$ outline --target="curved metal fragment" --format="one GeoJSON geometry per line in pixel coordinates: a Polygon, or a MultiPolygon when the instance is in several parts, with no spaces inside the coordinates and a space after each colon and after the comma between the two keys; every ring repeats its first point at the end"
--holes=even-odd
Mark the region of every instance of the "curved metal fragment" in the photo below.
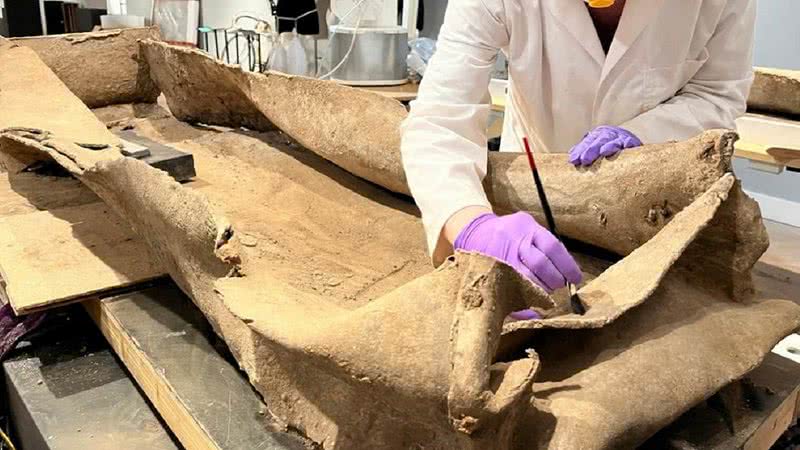
{"type": "MultiPolygon", "coordinates": [[[[335,189],[342,197],[330,206],[346,213],[348,202],[371,205],[353,235],[376,229],[369,220],[409,223],[392,241],[421,231],[396,198],[383,204],[365,194],[376,189],[355,179],[337,186],[298,160],[277,157],[242,163],[219,148],[195,147],[201,176],[212,182],[195,188],[178,185],[164,173],[122,155],[112,145],[98,152],[76,143],[97,141],[83,139],[81,131],[96,126],[59,82],[48,79],[45,67],[23,53],[30,75],[40,75],[42,92],[77,114],[73,119],[56,110],[13,125],[29,129],[0,129],[0,152],[14,152],[5,142],[12,141],[56,160],[92,189],[145,239],[153,256],[207,316],[276,416],[328,448],[412,448],[419,445],[435,449],[582,448],[633,446],[693,404],[756,365],[776,341],[800,323],[798,306],[772,299],[737,304],[716,284],[752,263],[762,243],[757,208],[753,203],[729,201],[742,196],[727,169],[734,134],[713,131],[691,141],[641,149],[663,162],[660,172],[672,178],[654,181],[634,161],[642,156],[634,150],[586,172],[566,171],[562,155],[547,157],[553,176],[625,189],[618,180],[629,175],[643,184],[632,198],[645,198],[641,205],[662,205],[651,231],[633,223],[629,232],[614,224],[627,241],[606,240],[610,248],[625,242],[633,253],[582,288],[590,307],[587,317],[559,316],[558,302],[508,267],[481,255],[458,254],[438,269],[406,278],[380,275],[390,282],[355,304],[296,285],[291,277],[301,277],[296,248],[283,261],[268,252],[280,245],[281,221],[264,216],[262,204],[228,205],[244,188],[229,179],[260,180],[245,186],[259,197],[279,196],[287,186],[296,186],[292,196],[267,203],[277,209],[284,200],[316,206],[314,191],[335,189]],[[730,230],[738,237],[717,236],[739,259],[736,267],[720,262],[695,275],[687,258],[694,246],[714,255],[706,236],[715,226],[730,230]],[[508,312],[531,306],[548,317],[542,322],[503,324],[508,312]],[[666,194],[677,207],[666,218],[662,201],[666,194]],[[737,350],[715,356],[712,352],[727,345],[737,350]],[[649,182],[666,187],[663,193],[648,187],[649,182]],[[741,235],[755,237],[755,245],[739,239],[741,235]],[[503,345],[511,356],[497,359],[503,345]]],[[[312,150],[360,176],[401,189],[401,179],[394,176],[398,155],[373,142],[377,157],[351,147],[341,134],[356,125],[333,116],[329,119],[347,126],[308,132],[312,150]]],[[[535,201],[526,203],[522,172],[516,161],[504,161],[486,180],[494,195],[521,209],[536,210],[535,201]]],[[[292,87],[307,108],[345,96],[337,85],[312,83],[324,96],[311,96],[301,80],[278,76],[273,97],[292,87]]],[[[334,247],[339,224],[312,222],[304,235],[310,249],[330,247],[354,258],[347,243],[334,247]]],[[[14,77],[0,85],[0,110],[27,97],[14,77]]],[[[370,106],[381,109],[384,102],[360,95],[354,107],[369,124],[370,106]]],[[[195,53],[149,43],[168,58],[196,57],[195,53]]],[[[262,83],[270,77],[229,75],[238,83],[262,83]]],[[[230,95],[263,112],[240,88],[230,95]]],[[[299,114],[283,124],[300,137],[299,114]]],[[[217,104],[213,115],[232,117],[223,105],[217,104]]],[[[388,245],[374,234],[360,243],[388,245]]],[[[421,249],[407,245],[397,251],[422,255],[421,249]]],[[[268,89],[249,87],[269,103],[268,89]]],[[[643,221],[639,209],[627,215],[630,221],[643,221]]],[[[276,149],[264,144],[258,149],[276,157],[276,149]]],[[[289,218],[294,233],[305,224],[289,218]]],[[[571,209],[558,202],[565,221],[571,209]]],[[[0,43],[0,63],[8,50],[0,43]]],[[[272,119],[265,114],[250,123],[272,119]]],[[[219,75],[230,69],[218,64],[219,75]]]]}

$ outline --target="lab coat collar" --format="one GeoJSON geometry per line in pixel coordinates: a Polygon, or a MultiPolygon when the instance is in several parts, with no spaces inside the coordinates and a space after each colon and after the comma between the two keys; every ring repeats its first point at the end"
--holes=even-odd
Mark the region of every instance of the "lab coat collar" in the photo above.
{"type": "Polygon", "coordinates": [[[542,0],[542,2],[550,12],[573,36],[583,47],[599,66],[603,66],[606,60],[606,56],[603,50],[597,33],[586,6],[582,0],[542,0]]]}
{"type": "MultiPolygon", "coordinates": [[[[604,64],[601,78],[601,82],[606,79],[613,69],[622,59],[634,44],[636,40],[647,26],[655,20],[657,20],[657,15],[663,5],[665,0],[627,0],[618,28],[616,32],[604,64]]],[[[562,3],[574,3],[569,0],[562,3]]]]}
{"type": "Polygon", "coordinates": [[[627,0],[620,23],[607,56],[603,50],[597,32],[585,4],[582,0],[542,0],[542,2],[583,47],[596,63],[603,67],[601,80],[605,79],[628,51],[643,31],[652,21],[657,20],[657,15],[666,0],[627,0]]]}

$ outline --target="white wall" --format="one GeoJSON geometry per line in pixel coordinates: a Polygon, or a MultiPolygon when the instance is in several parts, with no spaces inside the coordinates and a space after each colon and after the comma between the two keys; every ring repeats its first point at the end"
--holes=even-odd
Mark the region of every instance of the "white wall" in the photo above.
{"type": "MultiPolygon", "coordinates": [[[[267,0],[201,0],[201,25],[212,27],[227,27],[235,15],[242,12],[249,12],[264,16],[268,14],[269,8],[267,0]]],[[[128,13],[134,15],[149,17],[152,4],[152,0],[127,0],[128,13]]],[[[106,3],[105,0],[81,0],[82,4],[101,5],[99,6],[90,6],[105,8],[106,3]]]]}
{"type": "MultiPolygon", "coordinates": [[[[800,0],[760,0],[758,4],[754,58],[755,65],[800,70],[800,29],[798,22],[800,15],[800,0]]],[[[737,158],[735,166],[736,173],[742,180],[743,187],[760,201],[763,215],[767,218],[800,227],[800,174],[787,172],[777,175],[754,169],[748,162],[737,158]]],[[[800,141],[796,145],[800,149],[800,141]]]]}
{"type": "Polygon", "coordinates": [[[244,13],[249,13],[264,18],[271,17],[267,0],[203,0],[201,8],[201,25],[212,28],[218,28],[229,27],[233,19],[239,14],[244,13]]]}
{"type": "MultiPolygon", "coordinates": [[[[128,14],[132,15],[141,16],[149,19],[152,2],[151,0],[127,0],[127,4],[128,14]]],[[[107,4],[106,0],[80,0],[81,5],[86,8],[90,8],[107,9],[107,4]]]]}
{"type": "Polygon", "coordinates": [[[81,7],[85,8],[100,9],[106,9],[106,1],[104,0],[82,0],[78,3],[80,3],[81,7]]]}
{"type": "Polygon", "coordinates": [[[127,0],[127,10],[129,15],[133,15],[145,17],[148,21],[149,20],[152,4],[152,0],[127,0]]]}
{"type": "Polygon", "coordinates": [[[763,0],[758,2],[758,10],[755,46],[755,65],[800,70],[800,22],[800,0],[763,0]]]}

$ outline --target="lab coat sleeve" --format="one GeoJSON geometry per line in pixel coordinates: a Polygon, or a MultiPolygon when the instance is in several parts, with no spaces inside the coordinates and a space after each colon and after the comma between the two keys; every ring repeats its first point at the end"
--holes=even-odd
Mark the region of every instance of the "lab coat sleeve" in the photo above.
{"type": "Polygon", "coordinates": [[[688,139],[708,129],[736,129],[735,120],[745,113],[747,99],[753,79],[752,62],[756,0],[730,0],[724,10],[717,27],[706,47],[709,57],[687,84],[671,99],[621,125],[636,135],[646,144],[688,139]]]}
{"type": "Polygon", "coordinates": [[[486,130],[489,112],[488,87],[491,72],[499,50],[507,44],[509,37],[501,0],[450,0],[437,44],[437,49],[426,71],[416,100],[411,103],[410,113],[403,125],[401,149],[404,168],[410,190],[421,212],[429,250],[433,256],[448,250],[439,238],[446,221],[456,212],[468,206],[490,206],[482,185],[487,168],[487,143],[486,130]]]}

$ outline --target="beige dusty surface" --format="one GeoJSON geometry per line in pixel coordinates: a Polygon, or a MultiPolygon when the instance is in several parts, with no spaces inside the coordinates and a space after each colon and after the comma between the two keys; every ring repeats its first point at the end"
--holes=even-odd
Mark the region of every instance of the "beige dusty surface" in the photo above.
{"type": "MultiPolygon", "coordinates": [[[[209,58],[201,52],[145,40],[141,46],[151,62],[153,78],[163,90],[171,110],[181,120],[219,125],[252,127],[258,117],[268,120],[301,144],[353,174],[401,194],[408,194],[400,153],[400,129],[407,112],[400,104],[375,93],[301,77],[292,77],[277,73],[257,74],[247,73],[209,58]],[[196,92],[208,92],[209,96],[198,96],[196,92]]],[[[647,151],[625,153],[610,161],[602,161],[588,169],[575,170],[564,162],[563,155],[542,154],[537,159],[561,234],[625,255],[637,248],[655,235],[669,219],[707,189],[713,181],[729,170],[735,135],[710,133],[684,143],[648,146],[647,151]],[[608,177],[606,166],[613,166],[616,177],[608,177]],[[684,151],[671,151],[679,145],[684,151]]],[[[545,220],[524,154],[490,153],[487,182],[488,198],[499,212],[529,211],[540,220],[545,220]]],[[[765,247],[764,240],[754,239],[753,245],[765,247]]]]}
{"type": "Polygon", "coordinates": [[[13,43],[33,49],[37,54],[74,94],[90,107],[98,107],[121,103],[154,102],[159,93],[149,74],[149,68],[140,53],[137,41],[144,39],[160,39],[158,28],[152,27],[57,35],[12,39],[13,43]]]}
{"type": "Polygon", "coordinates": [[[94,193],[77,180],[60,177],[40,176],[33,173],[15,173],[11,176],[3,171],[0,175],[0,214],[4,217],[69,206],[77,206],[101,201],[94,193]]]}
{"type": "MultiPolygon", "coordinates": [[[[549,406],[551,400],[557,400],[556,404],[564,403],[566,408],[573,410],[575,402],[591,401],[610,405],[625,401],[646,409],[673,397],[676,391],[692,396],[696,401],[706,395],[707,385],[694,383],[690,386],[666,372],[662,371],[663,378],[653,382],[653,375],[647,361],[668,346],[674,346],[686,339],[697,340],[697,333],[710,334],[701,345],[692,342],[692,347],[701,352],[709,351],[730,337],[709,331],[720,327],[705,317],[705,311],[710,308],[725,317],[724,324],[742,324],[750,320],[774,320],[776,311],[789,312],[781,303],[767,302],[751,308],[742,308],[742,315],[733,316],[723,297],[705,296],[699,294],[679,275],[669,275],[674,288],[666,292],[662,289],[648,299],[647,305],[637,309],[641,323],[627,320],[607,326],[616,331],[573,331],[580,352],[565,359],[565,355],[558,356],[557,352],[563,352],[563,346],[550,352],[543,368],[568,365],[582,369],[565,369],[562,375],[549,375],[534,384],[534,391],[540,392],[519,429],[517,439],[521,442],[540,442],[551,433],[540,429],[556,420],[560,427],[554,438],[567,440],[565,446],[585,441],[572,441],[592,433],[609,436],[634,424],[653,431],[668,420],[661,411],[656,417],[633,415],[621,412],[610,416],[604,421],[582,419],[584,412],[591,416],[597,414],[592,409],[582,409],[579,415],[558,413],[549,406]],[[643,389],[661,384],[643,405],[635,390],[626,390],[630,395],[618,392],[611,397],[605,397],[615,382],[603,381],[595,393],[589,388],[598,382],[586,378],[587,364],[592,364],[594,351],[608,354],[609,362],[592,368],[589,373],[609,371],[605,376],[643,389]],[[663,329],[652,325],[653,316],[677,317],[684,310],[688,318],[680,322],[681,326],[665,325],[670,332],[662,337],[663,329]],[[619,345],[627,350],[618,357],[608,350],[619,345]],[[632,347],[621,342],[645,342],[653,339],[653,345],[638,345],[632,347]],[[682,290],[686,301],[678,301],[671,296],[682,290]],[[647,387],[635,377],[643,376],[646,367],[647,387]],[[629,364],[643,369],[621,369],[629,364]],[[570,386],[584,386],[575,392],[570,386]],[[576,432],[575,428],[585,430],[586,434],[576,432]],[[551,379],[555,376],[561,381],[554,383],[551,379]],[[531,430],[539,430],[535,438],[531,430]],[[565,417],[575,417],[576,423],[565,417]]],[[[314,205],[321,204],[336,212],[368,206],[351,225],[347,219],[344,228],[347,238],[361,242],[352,231],[359,229],[368,240],[372,214],[383,212],[400,220],[398,232],[417,236],[403,244],[417,249],[420,275],[428,270],[421,227],[414,217],[415,211],[405,199],[364,183],[297,146],[285,144],[285,138],[279,133],[247,133],[231,131],[221,132],[179,124],[172,119],[132,120],[137,131],[157,140],[169,141],[168,136],[196,135],[192,140],[172,141],[179,148],[193,151],[198,159],[198,172],[201,178],[194,184],[215,203],[215,199],[230,203],[224,212],[231,217],[247,217],[248,213],[261,217],[256,211],[279,205],[290,210],[309,210],[314,217],[307,229],[319,229],[317,237],[307,240],[308,231],[296,238],[280,236],[284,230],[283,220],[274,221],[263,214],[263,224],[253,224],[246,221],[243,229],[236,223],[241,243],[253,251],[244,252],[250,257],[257,254],[254,264],[264,264],[265,271],[271,259],[266,258],[259,262],[261,252],[265,249],[264,255],[287,255],[291,253],[288,247],[302,240],[316,242],[334,233],[339,228],[337,222],[325,221],[325,213],[315,212],[314,205]],[[250,174],[262,182],[239,185],[233,180],[250,174]],[[291,198],[297,206],[286,206],[286,200],[279,193],[283,191],[294,191],[297,195],[291,198]],[[233,202],[227,201],[233,191],[242,198],[233,202]],[[228,168],[237,175],[227,177],[228,168]],[[378,193],[377,198],[361,192],[378,193]],[[274,185],[284,187],[277,192],[274,185]],[[409,221],[401,220],[409,215],[409,221]]],[[[355,282],[337,286],[328,286],[328,278],[311,273],[296,280],[298,275],[315,263],[284,258],[282,265],[300,269],[284,272],[271,266],[267,269],[276,275],[277,280],[270,280],[273,286],[288,284],[302,292],[297,298],[307,300],[316,305],[320,298],[316,294],[327,290],[336,305],[328,306],[321,301],[318,305],[319,312],[310,311],[306,316],[292,320],[284,315],[279,317],[295,329],[305,323],[313,327],[315,317],[339,313],[341,308],[352,309],[375,298],[355,295],[363,285],[355,282]]],[[[721,359],[716,370],[726,372],[733,367],[742,372],[752,359],[736,353],[721,359]]],[[[539,337],[545,350],[551,338],[544,337],[552,333],[555,340],[564,335],[564,331],[552,330],[539,337]]],[[[635,442],[643,433],[623,434],[613,439],[625,439],[619,442],[635,442]]],[[[350,447],[347,437],[339,436],[334,439],[338,446],[350,447]]],[[[387,283],[403,283],[403,275],[395,279],[387,277],[387,283]]],[[[255,311],[275,312],[263,305],[255,311]]],[[[753,356],[760,352],[758,344],[753,344],[753,356]]],[[[757,336],[749,341],[758,343],[765,336],[757,336]]],[[[390,249],[385,254],[401,251],[386,244],[390,249]]],[[[376,268],[391,271],[388,266],[378,264],[376,268]]],[[[682,407],[676,403],[667,408],[678,410],[682,407]]],[[[359,276],[355,280],[369,280],[369,276],[359,276]]],[[[370,254],[381,255],[374,246],[370,254]]],[[[445,358],[446,354],[436,353],[436,357],[445,358]]],[[[379,241],[388,240],[385,236],[378,236],[379,241]]],[[[584,266],[594,266],[582,260],[584,266]]],[[[542,369],[549,374],[552,369],[542,369]]],[[[596,263],[599,270],[603,263],[596,263]]],[[[248,310],[238,312],[246,315],[248,310]]],[[[359,413],[358,418],[367,419],[359,413]]],[[[324,335],[330,340],[332,335],[324,335]]],[[[337,386],[333,381],[329,386],[337,386]]],[[[373,335],[377,342],[382,341],[373,335]]]]}
{"type": "Polygon", "coordinates": [[[62,176],[45,176],[30,172],[19,172],[0,174],[0,270],[6,283],[5,289],[17,313],[22,314],[85,296],[90,293],[119,288],[164,274],[153,263],[143,243],[123,221],[108,209],[95,194],[76,179],[62,176]]]}
{"type": "Polygon", "coordinates": [[[132,237],[128,224],[111,212],[105,204],[100,202],[80,206],[54,209],[0,218],[0,271],[3,279],[7,281],[6,292],[16,313],[22,314],[46,307],[53,303],[62,303],[80,298],[92,293],[126,286],[161,276],[163,272],[151,261],[143,243],[132,237]]]}
{"type": "Polygon", "coordinates": [[[236,227],[240,242],[246,247],[250,270],[256,273],[266,269],[283,282],[322,302],[333,302],[347,309],[360,306],[394,288],[430,271],[430,264],[425,251],[423,236],[415,208],[407,201],[375,187],[368,186],[355,196],[350,188],[358,181],[345,172],[294,146],[286,145],[287,139],[276,132],[250,136],[234,133],[218,133],[192,142],[178,143],[176,147],[194,154],[201,181],[208,185],[198,188],[216,208],[229,217],[236,217],[236,227]],[[264,151],[272,146],[284,151],[264,151]]]}
{"type": "Polygon", "coordinates": [[[405,108],[398,102],[376,93],[327,82],[273,72],[258,74],[243,71],[210,58],[200,51],[187,48],[179,48],[155,41],[143,41],[141,45],[144,53],[150,62],[152,76],[165,95],[171,112],[182,121],[247,128],[264,131],[276,126],[307,148],[314,149],[323,157],[354,174],[399,193],[408,193],[401,164],[393,152],[400,144],[399,123],[406,115],[405,108]],[[363,109],[366,103],[376,105],[368,112],[363,109]],[[197,97],[196,92],[205,92],[205,96],[197,97]]]}
{"type": "Polygon", "coordinates": [[[753,110],[771,112],[795,116],[800,115],[800,71],[757,67],[755,71],[755,77],[748,101],[748,108],[753,110]]]}
{"type": "Polygon", "coordinates": [[[39,128],[46,123],[48,132],[70,141],[78,143],[105,145],[119,145],[119,140],[107,130],[103,124],[95,120],[93,114],[69,91],[57,96],[48,95],[54,88],[63,93],[66,87],[53,72],[40,69],[42,64],[33,50],[15,44],[0,37],[0,67],[15,69],[0,71],[0,85],[3,89],[2,110],[0,114],[0,130],[15,127],[39,128]],[[11,98],[12,93],[16,93],[15,97],[11,98]],[[78,128],[74,124],[82,124],[78,128]]]}
{"type": "MultiPolygon", "coordinates": [[[[713,133],[668,149],[651,147],[640,150],[674,152],[673,162],[688,171],[688,164],[704,164],[684,205],[655,223],[654,244],[631,254],[584,287],[591,312],[585,319],[563,314],[559,304],[507,266],[478,255],[460,254],[435,271],[427,266],[422,231],[410,200],[388,191],[404,184],[396,175],[397,155],[384,148],[379,154],[348,154],[348,129],[359,123],[331,115],[315,117],[323,123],[285,124],[287,134],[302,136],[306,128],[336,129],[336,135],[308,131],[307,143],[326,144],[308,151],[285,143],[279,133],[253,134],[177,124],[171,119],[136,119],[127,124],[150,136],[180,136],[173,145],[196,153],[199,181],[181,187],[165,174],[110,150],[93,151],[51,133],[3,131],[0,150],[14,159],[51,157],[77,177],[133,228],[156,260],[203,311],[277,418],[328,448],[442,448],[631,448],[696,403],[756,366],[774,343],[800,324],[798,306],[780,299],[742,297],[735,303],[727,292],[726,279],[754,263],[763,250],[763,229],[756,205],[744,197],[724,168],[730,157],[730,134],[713,133]],[[503,326],[507,313],[527,305],[535,307],[548,318],[519,327],[503,326]],[[716,252],[723,248],[721,261],[702,270],[693,267],[692,251],[716,252]],[[326,158],[384,187],[369,184],[321,159],[326,158]],[[684,161],[676,153],[688,149],[701,157],[684,161]]],[[[301,97],[305,108],[346,96],[334,85],[293,79],[269,84],[263,79],[251,79],[260,102],[269,102],[268,85],[276,97],[322,89],[331,95],[301,97]]],[[[366,117],[393,117],[396,107],[361,95],[350,108],[366,117]]],[[[48,83],[41,88],[70,108],[81,109],[59,84],[48,83]]],[[[594,176],[620,179],[612,162],[599,167],[594,176]]],[[[581,258],[584,268],[598,275],[609,263],[581,258]]],[[[82,114],[73,124],[73,132],[98,121],[82,114]]],[[[53,112],[35,126],[57,125],[62,116],[53,112]]],[[[28,55],[31,76],[45,69],[28,55]]],[[[513,199],[514,180],[499,183],[513,199]]],[[[278,116],[285,104],[280,103],[270,114],[278,116]]],[[[25,98],[17,87],[10,93],[25,98]]]]}
{"type": "MultiPolygon", "coordinates": [[[[164,92],[171,110],[182,120],[231,126],[247,126],[265,119],[320,156],[360,177],[402,194],[408,194],[399,148],[401,124],[407,113],[398,103],[374,93],[301,77],[292,77],[277,73],[257,74],[241,72],[235,67],[218,62],[198,51],[144,40],[141,45],[151,64],[152,75],[164,92]],[[226,102],[216,98],[222,92],[228,97],[226,102]],[[197,96],[197,92],[215,93],[208,96],[197,96]]],[[[564,235],[624,255],[639,247],[653,237],[681,210],[711,186],[713,182],[731,169],[731,161],[737,134],[721,130],[708,132],[686,142],[648,146],[636,152],[626,152],[611,160],[602,160],[590,168],[577,170],[565,163],[563,155],[541,155],[538,162],[560,231],[564,235]]],[[[730,274],[720,284],[734,299],[753,295],[749,269],[768,244],[757,206],[737,187],[719,217],[689,250],[697,266],[714,265],[730,274]]],[[[543,216],[524,154],[490,153],[488,159],[487,194],[497,212],[529,211],[541,221],[543,216]]]]}

